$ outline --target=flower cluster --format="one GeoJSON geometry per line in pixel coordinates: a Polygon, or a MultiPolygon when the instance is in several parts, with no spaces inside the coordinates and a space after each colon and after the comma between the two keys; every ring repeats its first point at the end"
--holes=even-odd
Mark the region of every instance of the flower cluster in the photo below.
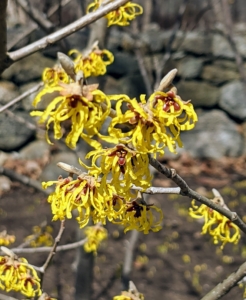
{"type": "MultiPolygon", "coordinates": [[[[107,18],[108,22],[108,27],[114,25],[123,26],[127,26],[131,23],[129,21],[135,20],[136,16],[143,14],[143,9],[139,4],[133,3],[131,1],[121,6],[116,10],[109,12],[105,17],[107,18]]],[[[90,4],[88,5],[87,9],[87,13],[89,13],[95,11],[101,6],[108,3],[113,0],[95,0],[90,4]]]]}
{"type": "Polygon", "coordinates": [[[176,147],[176,143],[182,148],[182,143],[179,136],[181,131],[193,129],[197,121],[197,116],[190,101],[183,101],[176,93],[176,89],[172,89],[166,93],[160,91],[154,92],[146,102],[145,95],[140,95],[140,103],[135,99],[131,99],[125,95],[120,95],[112,96],[113,100],[118,100],[116,106],[116,116],[112,120],[108,129],[109,137],[100,135],[101,139],[113,143],[117,143],[119,140],[123,143],[131,143],[136,150],[140,153],[157,153],[164,154],[164,148],[168,147],[171,152],[175,152],[176,147]],[[122,107],[125,102],[129,108],[125,111],[123,111],[122,107]],[[128,128],[119,128],[119,125],[128,125],[128,128]]]}
{"type": "Polygon", "coordinates": [[[1,232],[0,233],[0,245],[3,246],[7,246],[15,242],[15,237],[16,236],[7,234],[7,231],[5,230],[1,232]]]}
{"type": "Polygon", "coordinates": [[[226,217],[222,215],[218,212],[210,208],[203,204],[199,207],[195,205],[195,201],[193,199],[192,203],[192,207],[189,213],[191,217],[196,219],[200,218],[204,218],[204,224],[202,228],[202,234],[209,233],[212,237],[215,245],[222,241],[221,249],[223,249],[226,243],[232,243],[237,244],[241,237],[240,232],[238,227],[226,217]]]}
{"type": "Polygon", "coordinates": [[[7,256],[0,256],[0,287],[2,290],[11,291],[11,290],[19,292],[28,297],[33,297],[41,295],[40,283],[40,279],[38,277],[36,272],[33,267],[30,266],[25,258],[18,258],[14,255],[9,255],[11,256],[5,255],[7,256]]]}
{"type": "Polygon", "coordinates": [[[135,199],[126,198],[117,194],[114,186],[107,182],[103,182],[88,174],[81,174],[75,180],[71,177],[65,178],[59,177],[58,181],[51,181],[43,184],[43,189],[56,183],[56,190],[48,197],[48,201],[51,205],[52,212],[54,221],[59,219],[61,220],[72,218],[72,212],[77,210],[77,220],[81,228],[85,227],[91,218],[94,224],[100,222],[105,225],[107,220],[113,223],[125,226],[125,232],[134,229],[148,233],[150,230],[157,231],[161,229],[161,223],[163,216],[162,211],[153,205],[148,205],[139,201],[139,197],[135,199]]]}
{"type": "Polygon", "coordinates": [[[84,250],[87,252],[93,252],[94,254],[98,254],[97,253],[98,248],[102,241],[106,239],[107,237],[107,230],[101,226],[97,225],[95,226],[90,226],[85,228],[84,232],[87,239],[86,243],[84,245],[84,250]]]}
{"type": "Polygon", "coordinates": [[[25,242],[29,243],[31,247],[50,246],[53,244],[53,238],[51,234],[53,231],[52,227],[50,226],[41,227],[39,226],[34,226],[33,229],[33,234],[28,236],[25,238],[25,242]]]}

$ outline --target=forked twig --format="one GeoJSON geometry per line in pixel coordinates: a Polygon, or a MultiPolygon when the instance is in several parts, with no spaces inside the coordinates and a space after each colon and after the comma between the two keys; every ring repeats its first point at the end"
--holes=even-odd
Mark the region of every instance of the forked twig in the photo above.
{"type": "Polygon", "coordinates": [[[239,281],[245,276],[246,276],[246,262],[244,262],[237,270],[229,275],[224,281],[220,283],[202,298],[201,300],[215,300],[219,299],[229,292],[234,286],[236,286],[239,281]]]}
{"type": "Polygon", "coordinates": [[[60,228],[57,236],[50,252],[45,262],[41,268],[40,269],[41,272],[44,273],[51,262],[56,252],[58,245],[60,241],[65,228],[65,220],[62,220],[60,224],[60,228]]]}
{"type": "Polygon", "coordinates": [[[51,32],[54,27],[54,26],[47,18],[43,17],[42,13],[34,7],[30,7],[28,2],[25,0],[16,0],[18,4],[32,20],[38,24],[45,32],[51,32]]]}

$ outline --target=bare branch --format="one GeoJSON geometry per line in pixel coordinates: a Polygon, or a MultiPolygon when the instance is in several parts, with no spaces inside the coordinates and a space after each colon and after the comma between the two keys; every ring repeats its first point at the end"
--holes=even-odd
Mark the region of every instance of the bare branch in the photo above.
{"type": "Polygon", "coordinates": [[[131,188],[133,190],[137,190],[141,192],[141,193],[148,194],[180,194],[181,189],[178,187],[160,188],[162,187],[150,187],[147,189],[143,191],[142,188],[138,187],[133,185],[131,188]]]}
{"type": "MultiPolygon", "coordinates": [[[[10,60],[10,64],[23,58],[33,53],[46,48],[47,46],[51,45],[64,38],[81,29],[97,20],[105,15],[111,11],[115,10],[129,1],[130,0],[117,0],[113,2],[101,7],[96,11],[88,14],[84,16],[78,20],[59,30],[33,43],[18,50],[8,53],[8,56],[10,60]]],[[[0,68],[1,73],[5,69],[0,68]]]]}
{"type": "Polygon", "coordinates": [[[22,100],[26,97],[36,92],[45,84],[42,83],[40,83],[36,85],[25,92],[21,95],[12,100],[5,105],[1,106],[0,109],[0,113],[2,112],[11,106],[22,100]]]}
{"type": "MultiPolygon", "coordinates": [[[[11,251],[12,251],[16,254],[25,254],[32,253],[30,254],[41,253],[49,252],[51,251],[53,247],[39,247],[35,248],[12,248],[11,251]]],[[[86,238],[79,241],[65,245],[57,246],[56,251],[56,252],[72,250],[82,246],[87,242],[87,238],[86,238]]]]}
{"type": "Polygon", "coordinates": [[[154,168],[177,184],[180,188],[181,189],[180,194],[196,200],[219,212],[220,213],[225,216],[235,224],[245,233],[246,233],[246,225],[242,220],[237,214],[237,213],[231,211],[221,206],[214,203],[214,202],[192,190],[184,180],[177,174],[175,169],[170,169],[166,167],[156,160],[149,155],[149,162],[154,168]]]}
{"type": "Polygon", "coordinates": [[[200,300],[214,300],[219,299],[230,291],[245,275],[246,277],[246,262],[244,262],[238,269],[227,277],[224,281],[220,283],[207,294],[200,300]]]}

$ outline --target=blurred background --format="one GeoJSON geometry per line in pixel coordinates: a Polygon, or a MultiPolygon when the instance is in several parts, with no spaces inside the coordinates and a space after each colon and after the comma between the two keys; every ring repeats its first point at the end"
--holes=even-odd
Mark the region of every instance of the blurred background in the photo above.
{"type": "MultiPolygon", "coordinates": [[[[184,145],[175,156],[167,151],[161,161],[170,167],[177,169],[193,189],[212,198],[211,189],[218,188],[230,209],[237,211],[246,220],[245,210],[246,172],[246,71],[246,0],[137,0],[144,8],[144,13],[127,27],[112,26],[108,29],[102,20],[77,32],[44,50],[15,63],[2,74],[0,81],[0,105],[4,105],[39,83],[43,69],[54,65],[57,61],[57,50],[66,53],[71,49],[85,50],[97,38],[102,46],[113,52],[116,61],[108,67],[108,73],[99,79],[101,87],[106,94],[124,93],[137,98],[142,94],[150,95],[165,74],[175,67],[179,70],[174,82],[182,99],[192,101],[198,114],[199,120],[195,128],[181,136],[184,145]]],[[[190,200],[173,195],[152,197],[149,201],[162,208],[164,213],[163,231],[140,236],[134,250],[134,263],[131,277],[139,290],[145,294],[145,299],[195,300],[200,298],[244,262],[246,256],[244,236],[238,246],[228,244],[223,251],[211,242],[210,236],[200,235],[202,224],[192,221],[188,214],[190,200]]],[[[59,160],[78,167],[78,157],[83,158],[88,150],[82,143],[74,152],[59,142],[50,147],[46,142],[43,128],[39,128],[29,114],[32,109],[33,93],[0,115],[0,166],[39,181],[55,180],[60,174],[67,175],[55,166],[59,160]]],[[[85,14],[88,1],[78,0],[9,0],[7,13],[8,35],[8,50],[13,51],[31,43],[78,19],[85,14]],[[37,24],[33,16],[37,13],[49,23],[37,24]]],[[[5,176],[0,176],[0,196],[2,200],[0,229],[6,227],[17,235],[16,246],[29,234],[32,226],[43,221],[44,215],[51,221],[50,209],[44,195],[5,176]]],[[[125,254],[126,239],[130,239],[130,232],[125,236],[121,228],[109,224],[109,238],[99,251],[93,269],[93,293],[90,299],[111,299],[121,291],[120,273],[125,254]]],[[[74,271],[71,266],[74,261],[75,251],[58,254],[45,279],[45,290],[58,299],[71,300],[75,292],[74,271]]],[[[76,224],[71,221],[66,224],[66,231],[62,243],[74,242],[76,224]]],[[[173,183],[157,173],[153,185],[167,187],[173,183]]],[[[223,299],[243,299],[243,290],[237,287],[223,299]]],[[[40,255],[34,258],[30,256],[30,262],[41,265],[46,255],[40,255]]],[[[56,231],[58,224],[52,223],[56,231]]],[[[48,103],[44,101],[43,108],[48,103]]]]}

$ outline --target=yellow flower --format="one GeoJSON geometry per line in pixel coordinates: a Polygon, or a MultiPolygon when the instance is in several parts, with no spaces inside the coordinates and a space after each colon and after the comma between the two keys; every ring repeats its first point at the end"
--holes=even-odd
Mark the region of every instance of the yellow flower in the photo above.
{"type": "Polygon", "coordinates": [[[61,66],[57,65],[56,65],[52,68],[45,68],[42,75],[42,80],[46,85],[51,86],[56,86],[59,82],[68,83],[69,83],[70,79],[66,72],[65,72],[61,66]]]}
{"type": "Polygon", "coordinates": [[[52,227],[50,226],[46,226],[42,228],[43,227],[38,226],[34,226],[33,229],[33,234],[28,236],[25,238],[25,242],[29,242],[29,243],[31,247],[50,246],[53,244],[53,238],[51,234],[53,231],[52,227]]]}
{"type": "Polygon", "coordinates": [[[162,210],[151,204],[141,204],[135,200],[126,203],[124,207],[124,212],[119,216],[119,220],[112,220],[112,222],[116,224],[123,225],[125,228],[124,232],[131,230],[143,231],[144,234],[148,234],[150,230],[154,232],[157,232],[162,229],[161,223],[163,218],[162,210]],[[157,213],[158,217],[152,212],[153,210],[157,213]]]}
{"type": "Polygon", "coordinates": [[[175,141],[164,125],[160,123],[158,119],[155,119],[145,100],[144,95],[139,96],[141,101],[139,104],[136,99],[131,99],[125,95],[118,95],[113,97],[116,101],[117,99],[116,110],[117,115],[112,119],[108,129],[109,137],[103,136],[99,134],[100,138],[108,142],[115,143],[131,143],[137,152],[145,154],[148,153],[164,153],[163,148],[168,147],[171,152],[175,152],[175,141]],[[122,104],[126,102],[129,109],[122,113],[122,104]],[[124,132],[117,126],[122,124],[129,126],[128,130],[125,128],[124,132]]]}
{"type": "Polygon", "coordinates": [[[81,165],[88,169],[90,174],[97,177],[103,173],[102,181],[105,182],[109,179],[111,184],[115,187],[117,194],[124,194],[128,193],[130,189],[133,184],[144,189],[149,188],[152,177],[149,170],[149,160],[147,154],[141,154],[131,149],[127,146],[123,144],[118,144],[113,148],[94,150],[87,154],[86,158],[92,157],[92,166],[88,167],[80,160],[81,165]],[[101,158],[99,168],[96,163],[99,158],[101,158]],[[112,179],[108,177],[111,175],[112,179]]]}
{"type": "Polygon", "coordinates": [[[97,134],[103,122],[109,114],[111,105],[110,101],[106,95],[101,91],[97,89],[98,85],[97,84],[81,86],[79,82],[69,83],[70,84],[60,83],[56,86],[46,86],[36,97],[33,103],[34,107],[41,101],[43,96],[48,93],[59,92],[59,96],[53,99],[44,111],[35,111],[31,112],[31,116],[40,116],[39,123],[46,123],[47,135],[47,141],[51,144],[48,135],[49,128],[52,123],[54,124],[54,139],[60,139],[63,135],[63,131],[60,123],[70,120],[71,124],[71,128],[69,133],[66,138],[65,143],[71,148],[75,148],[79,138],[81,137],[93,147],[101,147],[100,143],[91,139],[95,135],[97,134]],[[105,112],[100,104],[102,104],[106,107],[105,112]]]}
{"type": "Polygon", "coordinates": [[[195,201],[193,199],[192,204],[192,208],[190,208],[190,212],[191,217],[196,218],[204,218],[204,224],[202,228],[202,234],[209,233],[213,238],[214,243],[217,244],[222,241],[221,249],[223,249],[226,243],[230,243],[237,244],[241,237],[239,229],[236,225],[227,218],[216,211],[210,208],[203,204],[199,207],[195,205],[195,201]]]}
{"type": "Polygon", "coordinates": [[[51,208],[53,216],[53,221],[60,219],[61,220],[72,218],[72,212],[77,210],[77,220],[81,228],[85,227],[91,218],[94,224],[101,222],[104,226],[107,220],[115,224],[123,225],[126,231],[135,229],[147,233],[151,230],[155,232],[160,230],[162,228],[161,223],[163,217],[162,210],[150,204],[140,203],[137,202],[138,198],[129,201],[129,194],[125,197],[118,195],[113,185],[107,182],[103,182],[99,179],[87,174],[82,174],[75,180],[71,177],[63,179],[61,176],[57,181],[53,181],[42,183],[44,189],[56,183],[56,190],[48,196],[48,202],[51,203],[51,208]]]}
{"type": "Polygon", "coordinates": [[[33,267],[30,266],[25,258],[19,258],[14,255],[9,256],[0,256],[0,288],[8,292],[12,290],[19,292],[28,297],[35,297],[41,295],[40,283],[40,279],[38,277],[36,272],[33,267]]]}
{"type": "Polygon", "coordinates": [[[95,226],[86,227],[84,231],[86,238],[87,236],[87,241],[84,245],[84,250],[87,252],[94,252],[94,254],[97,254],[97,250],[101,242],[107,238],[107,230],[104,228],[100,226],[97,225],[95,226]]]}
{"type": "Polygon", "coordinates": [[[3,246],[7,246],[15,242],[15,236],[13,235],[8,235],[6,230],[5,230],[1,232],[0,233],[0,245],[3,246]]]}
{"type": "Polygon", "coordinates": [[[127,204],[126,208],[126,212],[124,220],[125,232],[135,229],[139,231],[143,231],[144,234],[148,234],[150,230],[154,232],[156,232],[162,229],[161,222],[163,218],[163,214],[161,209],[153,205],[148,205],[138,204],[137,202],[133,201],[129,204],[127,204]],[[154,214],[153,214],[152,210],[155,210],[159,215],[158,219],[154,214]]]}
{"type": "Polygon", "coordinates": [[[193,129],[195,125],[198,120],[197,115],[194,110],[193,106],[190,102],[190,100],[185,102],[176,94],[176,89],[174,88],[166,93],[158,91],[152,94],[149,99],[150,106],[149,107],[152,112],[157,119],[158,117],[159,122],[165,126],[169,127],[173,135],[174,139],[177,139],[181,131],[189,130],[193,129]]]}
{"type": "Polygon", "coordinates": [[[106,221],[109,202],[112,199],[115,192],[114,187],[109,184],[105,184],[104,186],[92,176],[85,174],[81,174],[78,178],[74,180],[70,177],[64,179],[60,177],[57,181],[52,181],[42,184],[44,189],[56,183],[55,192],[49,195],[48,202],[51,203],[51,207],[54,221],[59,219],[62,220],[66,218],[72,218],[72,211],[77,211],[78,215],[77,220],[81,228],[87,225],[91,216],[94,223],[102,222],[104,225],[106,221]]]}
{"type": "Polygon", "coordinates": [[[92,76],[96,76],[103,75],[107,72],[106,66],[112,63],[114,60],[113,54],[109,51],[105,49],[104,50],[100,50],[96,44],[90,51],[90,52],[83,55],[83,54],[76,50],[73,50],[69,51],[69,55],[71,55],[75,54],[76,56],[74,60],[74,68],[76,73],[80,72],[78,71],[83,71],[84,77],[86,78],[92,76]]]}
{"type": "MultiPolygon", "coordinates": [[[[143,12],[143,8],[138,4],[130,2],[129,2],[124,5],[123,5],[116,10],[112,11],[105,16],[108,20],[108,27],[112,25],[125,26],[129,25],[131,23],[128,21],[131,21],[137,17],[135,16],[141,15],[143,12]]],[[[101,5],[105,4],[111,1],[99,0],[94,0],[87,8],[87,13],[89,13],[97,10],[101,5]]]]}

